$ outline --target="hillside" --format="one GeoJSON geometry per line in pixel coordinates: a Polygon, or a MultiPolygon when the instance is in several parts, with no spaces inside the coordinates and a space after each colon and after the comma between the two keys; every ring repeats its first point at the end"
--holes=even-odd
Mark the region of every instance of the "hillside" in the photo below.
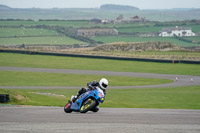
{"type": "Polygon", "coordinates": [[[200,14],[199,9],[187,10],[189,9],[177,9],[173,10],[169,9],[170,10],[147,10],[149,9],[144,10],[140,10],[139,8],[132,6],[119,5],[105,4],[107,5],[103,5],[99,8],[51,8],[47,9],[37,8],[11,8],[5,5],[0,5],[0,19],[26,19],[24,20],[30,19],[35,20],[43,19],[48,19],[69,20],[89,20],[94,18],[103,19],[115,19],[120,15],[122,15],[127,18],[130,18],[137,15],[137,16],[144,17],[151,21],[158,21],[162,22],[167,21],[177,21],[190,20],[197,19],[195,20],[200,20],[200,14]]]}
{"type": "Polygon", "coordinates": [[[11,9],[11,8],[5,5],[0,4],[0,9],[11,9]]]}
{"type": "Polygon", "coordinates": [[[189,11],[191,12],[200,12],[200,8],[196,9],[193,9],[189,11]]]}
{"type": "Polygon", "coordinates": [[[131,11],[131,10],[133,11],[136,10],[134,11],[138,10],[139,12],[140,9],[136,7],[132,6],[122,5],[106,4],[105,4],[101,6],[100,9],[105,10],[114,10],[127,11],[131,11]]]}

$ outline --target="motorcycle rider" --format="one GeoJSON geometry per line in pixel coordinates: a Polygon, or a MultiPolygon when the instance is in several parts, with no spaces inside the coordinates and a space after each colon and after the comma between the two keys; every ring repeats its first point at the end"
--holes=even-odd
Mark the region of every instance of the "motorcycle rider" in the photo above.
{"type": "Polygon", "coordinates": [[[99,82],[95,81],[88,83],[87,84],[88,89],[84,88],[81,88],[78,92],[76,96],[72,95],[71,97],[71,101],[74,102],[77,100],[80,95],[90,90],[96,89],[96,87],[98,87],[102,90],[103,90],[105,96],[106,94],[106,89],[108,85],[108,80],[106,78],[102,78],[99,82]]]}

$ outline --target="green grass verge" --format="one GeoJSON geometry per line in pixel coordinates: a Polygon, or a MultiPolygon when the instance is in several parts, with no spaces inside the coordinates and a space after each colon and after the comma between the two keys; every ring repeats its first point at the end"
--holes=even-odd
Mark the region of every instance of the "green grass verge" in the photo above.
{"type": "MultiPolygon", "coordinates": [[[[53,96],[43,95],[35,94],[31,92],[45,92],[45,90],[8,90],[0,89],[0,94],[9,94],[10,96],[10,102],[6,103],[8,104],[21,105],[26,105],[43,106],[64,106],[65,102],[66,104],[67,99],[70,99],[70,96],[66,97],[53,96]]],[[[69,92],[66,94],[70,95],[74,94],[73,95],[77,93],[76,90],[58,90],[55,92],[56,90],[49,90],[48,94],[51,91],[56,94],[60,93],[69,92]]]]}
{"type": "MultiPolygon", "coordinates": [[[[200,109],[200,86],[191,86],[189,87],[182,87],[150,89],[128,89],[110,90],[108,89],[105,102],[101,105],[101,107],[105,107],[128,108],[156,108],[179,109],[200,109]]],[[[52,90],[32,90],[0,89],[0,93],[3,94],[10,94],[11,100],[8,104],[30,105],[49,106],[64,106],[66,102],[70,99],[71,95],[73,95],[77,93],[78,89],[76,90],[71,90],[73,89],[67,90],[60,89],[52,90]],[[60,95],[64,95],[65,97],[61,96],[49,95],[43,95],[35,94],[32,92],[48,93],[60,95]]]]}
{"type": "Polygon", "coordinates": [[[137,89],[117,90],[110,90],[108,91],[107,100],[103,106],[106,107],[116,107],[137,108],[159,108],[180,109],[200,109],[200,96],[199,98],[200,92],[200,86],[192,86],[190,87],[181,87],[153,89],[137,89]]]}
{"type": "Polygon", "coordinates": [[[166,79],[143,78],[131,77],[111,76],[99,75],[95,75],[75,74],[67,74],[53,73],[33,72],[26,72],[8,71],[0,71],[0,76],[1,74],[0,81],[0,85],[3,86],[86,86],[86,83],[96,80],[98,81],[103,77],[107,78],[109,80],[110,86],[126,86],[145,85],[164,84],[173,82],[172,80],[166,79]]]}
{"type": "Polygon", "coordinates": [[[0,53],[0,66],[17,67],[23,67],[44,68],[49,68],[68,69],[72,69],[93,70],[100,70],[113,71],[136,72],[151,73],[172,74],[193,75],[200,75],[200,72],[199,65],[195,64],[185,64],[177,63],[179,64],[163,63],[142,62],[136,61],[121,61],[117,60],[99,59],[80,58],[70,57],[46,56],[42,55],[28,55],[20,54],[4,53],[0,53]]]}

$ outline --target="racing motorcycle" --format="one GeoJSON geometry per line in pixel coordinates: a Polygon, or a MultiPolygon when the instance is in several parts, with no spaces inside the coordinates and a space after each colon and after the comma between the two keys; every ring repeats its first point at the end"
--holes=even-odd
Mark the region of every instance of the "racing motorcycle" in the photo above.
{"type": "Polygon", "coordinates": [[[64,111],[67,113],[71,113],[73,111],[83,113],[85,113],[89,111],[98,112],[99,110],[99,108],[97,107],[99,104],[104,102],[105,96],[102,90],[98,87],[94,88],[96,89],[89,90],[86,92],[80,95],[78,99],[75,102],[69,101],[68,102],[64,107],[64,111]]]}

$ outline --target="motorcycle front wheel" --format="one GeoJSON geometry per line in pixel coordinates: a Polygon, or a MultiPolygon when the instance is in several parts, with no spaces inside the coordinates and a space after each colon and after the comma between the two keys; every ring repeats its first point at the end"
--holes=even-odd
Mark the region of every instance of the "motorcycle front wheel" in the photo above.
{"type": "Polygon", "coordinates": [[[64,111],[67,113],[71,113],[73,111],[69,108],[71,107],[71,102],[69,101],[64,107],[64,111]]]}
{"type": "Polygon", "coordinates": [[[94,108],[96,105],[96,100],[91,99],[87,99],[87,100],[83,102],[82,107],[81,105],[80,113],[85,113],[90,110],[94,108]]]}

